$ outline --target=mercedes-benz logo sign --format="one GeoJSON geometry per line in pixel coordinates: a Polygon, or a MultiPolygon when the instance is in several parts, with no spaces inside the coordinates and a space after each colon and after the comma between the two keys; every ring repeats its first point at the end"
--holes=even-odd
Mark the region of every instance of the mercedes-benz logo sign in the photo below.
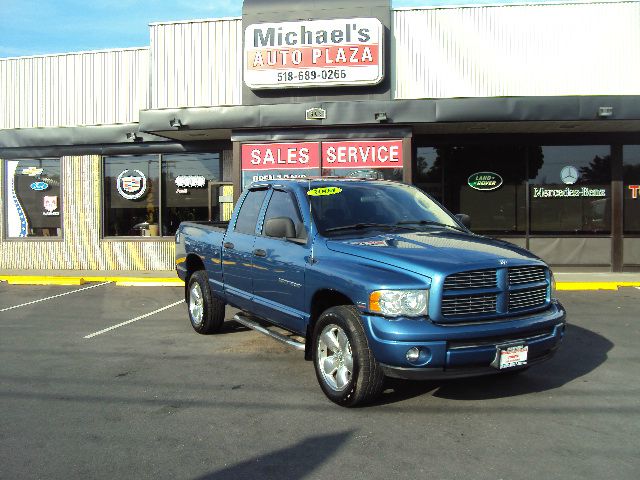
{"type": "Polygon", "coordinates": [[[133,170],[133,174],[129,174],[130,170],[125,170],[118,175],[116,182],[116,186],[119,193],[123,198],[131,200],[139,199],[146,193],[147,185],[147,180],[144,174],[139,170],[133,170]]]}
{"type": "Polygon", "coordinates": [[[562,169],[560,173],[560,177],[563,183],[571,185],[576,183],[579,177],[579,173],[576,167],[572,166],[567,166],[562,169]]]}

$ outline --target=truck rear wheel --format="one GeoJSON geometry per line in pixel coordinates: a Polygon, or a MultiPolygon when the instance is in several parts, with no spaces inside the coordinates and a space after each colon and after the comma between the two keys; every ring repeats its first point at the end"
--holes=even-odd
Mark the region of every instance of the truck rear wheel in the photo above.
{"type": "Polygon", "coordinates": [[[359,312],[352,306],[336,306],[328,309],[322,313],[315,326],[313,340],[313,358],[317,379],[325,395],[332,401],[342,406],[352,407],[370,402],[379,396],[383,388],[384,376],[380,367],[369,348],[367,338],[361,323],[359,312]]]}
{"type": "Polygon", "coordinates": [[[201,270],[195,272],[190,276],[187,288],[187,299],[189,318],[192,326],[195,331],[201,334],[211,334],[219,331],[224,321],[225,311],[225,303],[211,296],[207,275],[205,271],[201,270]]]}

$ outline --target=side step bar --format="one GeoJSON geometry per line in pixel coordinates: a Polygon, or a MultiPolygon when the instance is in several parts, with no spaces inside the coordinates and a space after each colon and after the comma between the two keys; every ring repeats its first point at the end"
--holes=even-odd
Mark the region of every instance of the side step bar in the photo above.
{"type": "Polygon", "coordinates": [[[305,344],[297,341],[287,336],[269,329],[261,325],[247,316],[241,313],[239,313],[234,316],[234,320],[243,325],[270,337],[297,350],[304,351],[305,349],[305,344]]]}

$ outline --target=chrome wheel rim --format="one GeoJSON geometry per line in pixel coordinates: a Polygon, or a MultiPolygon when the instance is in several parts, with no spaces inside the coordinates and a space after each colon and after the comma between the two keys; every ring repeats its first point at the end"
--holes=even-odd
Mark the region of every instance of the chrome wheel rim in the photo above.
{"type": "Polygon", "coordinates": [[[317,361],[318,370],[320,371],[324,381],[331,389],[338,392],[343,391],[348,387],[352,379],[353,367],[353,356],[351,346],[347,336],[343,329],[335,324],[332,324],[325,327],[322,331],[318,342],[317,361]]]}
{"type": "Polygon", "coordinates": [[[189,302],[189,308],[191,320],[194,326],[200,326],[203,321],[203,313],[204,309],[203,302],[203,296],[201,288],[199,284],[196,281],[190,289],[189,302]]]}

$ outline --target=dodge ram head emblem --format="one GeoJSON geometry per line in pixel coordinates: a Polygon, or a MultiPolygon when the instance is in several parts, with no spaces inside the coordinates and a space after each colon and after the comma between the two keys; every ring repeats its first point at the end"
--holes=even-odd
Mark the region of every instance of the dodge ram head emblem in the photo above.
{"type": "Polygon", "coordinates": [[[500,259],[502,260],[499,260],[500,265],[507,265],[508,261],[507,263],[507,260],[506,260],[500,259]]]}

